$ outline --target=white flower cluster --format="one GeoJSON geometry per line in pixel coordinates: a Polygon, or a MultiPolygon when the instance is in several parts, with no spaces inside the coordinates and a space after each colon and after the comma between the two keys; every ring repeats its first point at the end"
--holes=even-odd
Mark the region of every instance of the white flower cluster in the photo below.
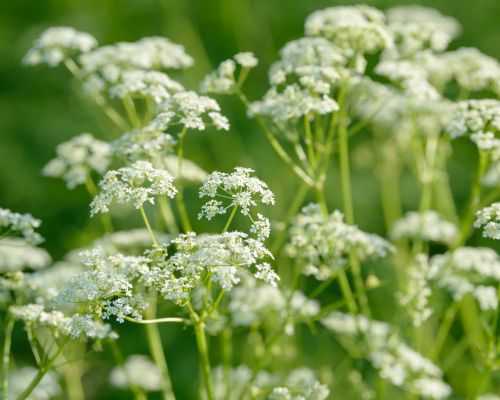
{"type": "MultiPolygon", "coordinates": [[[[36,386],[29,396],[29,400],[49,400],[60,397],[62,393],[62,389],[59,383],[59,378],[55,372],[48,370],[41,380],[36,386]]],[[[8,382],[9,398],[14,399],[19,397],[38,373],[38,369],[30,367],[22,367],[10,371],[8,375],[8,382]]]]}
{"type": "Polygon", "coordinates": [[[200,89],[202,93],[229,94],[234,93],[238,84],[236,80],[235,75],[237,64],[242,68],[247,70],[256,67],[258,64],[258,60],[252,52],[243,52],[237,54],[231,59],[226,60],[221,63],[216,70],[206,76],[202,81],[200,85],[200,89]]]}
{"type": "Polygon", "coordinates": [[[470,294],[477,299],[482,310],[496,310],[498,306],[498,299],[496,285],[500,280],[500,257],[494,249],[477,247],[460,247],[452,252],[432,257],[430,277],[437,282],[439,286],[444,288],[452,294],[455,301],[460,301],[464,295],[470,294]],[[487,284],[494,283],[494,286],[487,284]]]}
{"type": "Polygon", "coordinates": [[[324,216],[318,204],[310,204],[302,209],[292,222],[290,229],[290,242],[287,248],[288,255],[298,261],[302,267],[302,273],[306,275],[312,275],[319,280],[325,280],[346,263],[348,255],[353,252],[360,261],[368,259],[385,257],[393,251],[393,246],[380,236],[363,232],[355,226],[346,224],[342,213],[337,210],[328,216],[324,216]]]}
{"type": "Polygon", "coordinates": [[[24,240],[17,238],[8,238],[0,240],[0,272],[16,271],[20,271],[24,269],[30,269],[37,270],[45,267],[49,265],[51,261],[51,258],[47,251],[29,244],[24,240]]]}
{"type": "Polygon", "coordinates": [[[409,57],[422,51],[429,50],[435,52],[440,52],[445,50],[449,44],[460,32],[460,25],[455,19],[441,14],[437,10],[416,5],[411,6],[399,6],[391,8],[386,12],[388,29],[393,38],[396,50],[398,56],[409,57]]]}
{"type": "Polygon", "coordinates": [[[301,400],[305,399],[318,400],[327,400],[330,394],[328,387],[317,380],[313,372],[307,368],[299,368],[294,370],[289,374],[284,382],[284,386],[275,387],[269,395],[267,400],[301,400]]]}
{"type": "Polygon", "coordinates": [[[483,237],[491,238],[496,240],[500,240],[500,202],[496,202],[487,207],[483,208],[476,213],[476,219],[474,225],[477,228],[483,228],[483,237]]]}
{"type": "Polygon", "coordinates": [[[249,278],[244,280],[244,283],[231,291],[229,295],[230,299],[228,307],[231,317],[231,323],[235,326],[253,326],[256,324],[264,324],[269,323],[273,326],[279,321],[283,322],[287,317],[297,322],[314,318],[318,313],[320,309],[319,301],[308,299],[301,291],[295,291],[288,300],[287,296],[281,290],[268,284],[259,283],[254,279],[249,278]]]}
{"type": "Polygon", "coordinates": [[[212,370],[212,379],[214,383],[215,398],[241,399],[244,400],[271,400],[275,399],[282,400],[326,400],[329,395],[329,391],[328,387],[317,380],[316,375],[313,371],[306,367],[302,367],[291,370],[287,375],[279,372],[268,372],[264,370],[257,371],[249,390],[245,390],[253,377],[252,369],[245,365],[239,365],[226,372],[220,365],[212,370]]]}
{"type": "Polygon", "coordinates": [[[312,13],[306,20],[305,25],[305,32],[307,36],[321,36],[327,38],[344,51],[346,55],[351,56],[360,53],[372,53],[392,46],[392,39],[387,30],[384,14],[377,9],[364,5],[357,5],[355,6],[347,6],[332,7],[312,13]]]}
{"type": "Polygon", "coordinates": [[[212,125],[218,130],[229,130],[229,122],[227,118],[221,114],[219,105],[213,98],[198,95],[195,91],[182,91],[175,94],[159,105],[156,111],[155,117],[146,128],[150,129],[163,131],[172,126],[179,125],[185,129],[191,129],[201,131],[205,131],[208,125],[212,125]]]}
{"type": "Polygon", "coordinates": [[[419,212],[407,212],[403,218],[395,222],[391,230],[391,236],[393,240],[403,239],[422,240],[442,243],[447,244],[452,244],[457,239],[458,233],[457,227],[452,223],[446,220],[438,213],[432,210],[421,213],[419,212]]]}
{"type": "Polygon", "coordinates": [[[107,172],[99,184],[101,191],[93,200],[91,204],[91,216],[100,213],[107,213],[111,204],[115,201],[118,203],[133,203],[134,207],[138,209],[146,202],[154,203],[155,196],[167,195],[169,197],[173,198],[178,190],[173,185],[174,179],[171,174],[164,170],[154,168],[150,162],[144,161],[136,161],[132,165],[115,170],[111,170],[107,172]]]}
{"type": "Polygon", "coordinates": [[[429,305],[429,299],[432,294],[429,282],[431,275],[431,271],[427,255],[421,253],[416,256],[414,262],[409,266],[408,275],[403,290],[397,294],[399,302],[408,312],[414,326],[419,326],[432,315],[433,310],[429,305]]]}
{"type": "Polygon", "coordinates": [[[44,175],[52,177],[59,177],[66,181],[67,189],[72,189],[79,185],[84,184],[92,172],[96,172],[102,174],[106,171],[111,161],[111,156],[110,145],[103,141],[96,139],[89,133],[83,133],[68,141],[58,145],[56,149],[57,157],[53,159],[44,167],[42,171],[44,175]]]}
{"type": "Polygon", "coordinates": [[[4,208],[0,208],[0,239],[7,236],[21,235],[27,243],[34,245],[41,243],[43,240],[42,236],[34,231],[41,226],[41,221],[35,218],[30,214],[20,214],[4,208]]]}
{"type": "Polygon", "coordinates": [[[93,319],[90,316],[75,314],[70,317],[65,316],[62,312],[55,310],[49,311],[45,311],[44,306],[36,304],[28,304],[21,306],[11,306],[9,309],[14,318],[22,320],[28,328],[33,327],[39,328],[43,327],[51,331],[51,335],[56,337],[60,335],[70,336],[72,338],[77,338],[83,335],[84,336],[91,339],[114,339],[118,336],[111,330],[110,326],[93,319]]]}
{"type": "Polygon", "coordinates": [[[111,149],[114,156],[119,157],[123,157],[131,161],[144,160],[151,161],[154,165],[157,160],[168,154],[172,153],[177,142],[170,134],[155,130],[144,129],[136,129],[125,133],[119,138],[115,140],[111,143],[111,149]]]}
{"type": "Polygon", "coordinates": [[[184,47],[178,44],[173,43],[169,39],[162,37],[146,37],[134,42],[120,42],[113,45],[103,46],[81,56],[80,59],[84,73],[90,73],[100,71],[105,74],[119,73],[120,70],[138,69],[147,70],[176,69],[189,67],[193,64],[193,60],[185,51],[184,47]]]}
{"type": "Polygon", "coordinates": [[[308,77],[320,74],[325,78],[323,84],[323,89],[315,88],[317,93],[326,94],[330,92],[330,85],[335,82],[345,73],[343,70],[346,63],[346,59],[339,49],[326,39],[321,37],[306,37],[289,42],[280,50],[280,60],[274,63],[269,70],[269,79],[272,85],[279,85],[285,83],[288,75],[296,75],[301,83],[306,86],[308,77]]]}
{"type": "Polygon", "coordinates": [[[267,263],[262,263],[263,258],[272,257],[268,249],[259,241],[249,238],[247,234],[240,232],[228,232],[221,234],[210,234],[198,236],[194,233],[182,234],[172,242],[177,245],[177,252],[170,257],[155,261],[160,268],[158,278],[154,283],[159,289],[165,298],[179,303],[188,298],[190,291],[197,286],[201,279],[204,271],[224,290],[229,291],[240,282],[240,273],[244,272],[251,273],[251,269],[254,268],[253,277],[275,286],[279,278],[267,263]]]}
{"type": "Polygon", "coordinates": [[[311,94],[310,90],[301,88],[298,84],[292,84],[287,86],[281,91],[273,87],[265,94],[262,100],[253,102],[248,111],[250,116],[262,115],[270,118],[274,123],[279,124],[290,120],[294,121],[308,114],[328,114],[338,110],[338,106],[337,102],[326,94],[318,96],[311,94]]]}
{"type": "Polygon", "coordinates": [[[23,63],[30,65],[46,64],[50,67],[55,67],[68,58],[75,57],[82,53],[88,52],[97,46],[97,41],[93,36],[87,33],[77,31],[70,27],[52,27],[43,32],[38,39],[36,39],[32,47],[23,59],[23,63]]]}
{"type": "Polygon", "coordinates": [[[476,134],[486,132],[493,132],[495,133],[500,131],[500,101],[491,99],[483,99],[481,100],[470,100],[462,101],[456,104],[453,117],[448,127],[448,132],[453,139],[467,134],[476,134]]]}
{"type": "MultiPolygon", "coordinates": [[[[203,206],[201,211],[198,216],[199,219],[205,217],[209,220],[219,214],[225,214],[228,208],[238,207],[244,215],[250,215],[250,208],[257,206],[257,201],[267,205],[274,205],[275,200],[274,195],[265,182],[251,175],[254,171],[250,168],[236,167],[232,173],[225,173],[216,171],[208,175],[203,181],[199,191],[199,198],[208,197],[214,199],[209,201],[203,206]],[[214,198],[226,199],[229,203],[226,207],[221,199],[219,201],[214,198]]],[[[263,237],[267,235],[267,227],[268,222],[259,217],[260,224],[257,220],[254,226],[254,232],[259,236],[263,237]]]]}
{"type": "Polygon", "coordinates": [[[376,65],[375,72],[389,79],[400,87],[404,94],[413,101],[420,102],[439,100],[441,97],[437,90],[428,82],[427,72],[422,68],[412,62],[404,60],[385,60],[376,65]]]}
{"type": "Polygon", "coordinates": [[[117,366],[112,370],[109,378],[112,385],[121,389],[128,390],[131,384],[148,392],[159,391],[161,388],[161,376],[159,371],[155,364],[151,361],[149,357],[143,355],[135,354],[128,357],[127,358],[123,366],[117,366]]]}
{"type": "MultiPolygon", "coordinates": [[[[122,99],[126,98],[139,99],[152,99],[155,104],[159,104],[171,97],[175,93],[183,91],[184,87],[176,81],[170,78],[167,74],[158,71],[138,70],[125,70],[120,72],[119,76],[113,81],[109,82],[108,92],[111,98],[117,98],[122,99]]],[[[105,84],[103,80],[102,86],[98,84],[98,76],[94,75],[86,80],[86,91],[97,90],[101,86],[103,89],[105,84]]]]}
{"type": "Polygon", "coordinates": [[[379,372],[381,378],[396,386],[422,397],[433,399],[444,399],[451,395],[451,389],[442,379],[443,372],[437,366],[404,343],[387,323],[368,319],[365,316],[334,312],[321,319],[324,326],[346,340],[354,341],[356,346],[379,372]]]}

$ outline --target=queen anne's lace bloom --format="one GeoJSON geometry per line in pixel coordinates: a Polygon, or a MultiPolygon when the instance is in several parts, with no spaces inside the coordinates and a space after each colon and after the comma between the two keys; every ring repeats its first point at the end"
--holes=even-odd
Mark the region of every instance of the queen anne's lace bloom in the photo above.
{"type": "Polygon", "coordinates": [[[450,17],[444,16],[436,10],[420,6],[399,6],[391,8],[387,11],[387,21],[388,29],[393,38],[398,55],[405,57],[410,56],[425,50],[430,50],[436,52],[444,51],[452,40],[460,33],[460,25],[456,20],[450,17]]]}
{"type": "Polygon", "coordinates": [[[184,128],[202,131],[206,130],[207,125],[212,125],[219,130],[229,130],[229,122],[226,117],[220,113],[220,106],[214,99],[204,96],[200,96],[196,93],[192,91],[183,91],[175,94],[158,106],[155,117],[148,126],[149,129],[164,130],[171,126],[179,125],[184,128]]]}
{"type": "Polygon", "coordinates": [[[500,280],[500,257],[493,249],[483,248],[462,247],[451,252],[432,257],[431,262],[431,269],[430,276],[439,286],[444,288],[452,294],[455,301],[459,301],[465,294],[470,294],[476,298],[483,310],[493,310],[497,309],[498,298],[497,297],[496,285],[500,280]],[[494,286],[487,285],[494,284],[494,286]]]}
{"type": "MultiPolygon", "coordinates": [[[[8,375],[8,382],[9,398],[16,399],[24,392],[28,384],[36,377],[39,372],[38,369],[30,367],[22,367],[10,371],[8,375]]],[[[50,400],[61,396],[62,390],[58,380],[58,376],[55,372],[48,370],[43,377],[30,394],[29,397],[30,400],[50,400]]]]}
{"type": "Polygon", "coordinates": [[[43,169],[43,174],[52,177],[59,177],[65,180],[68,188],[72,189],[77,186],[84,184],[92,172],[96,172],[102,174],[106,171],[111,161],[111,156],[110,145],[106,142],[95,139],[90,133],[83,133],[57,146],[56,151],[57,157],[51,160],[43,169]]]}
{"type": "Polygon", "coordinates": [[[149,392],[157,391],[161,389],[161,376],[160,372],[156,366],[147,356],[135,354],[128,357],[127,358],[124,365],[115,367],[111,372],[110,377],[111,384],[121,389],[127,389],[132,385],[149,392]]]}
{"type": "Polygon", "coordinates": [[[309,89],[302,89],[298,84],[293,84],[285,87],[283,91],[279,91],[275,88],[271,88],[264,96],[262,100],[258,101],[252,103],[248,111],[250,116],[261,115],[270,118],[273,122],[277,124],[292,120],[296,120],[308,114],[329,114],[339,109],[338,105],[336,101],[327,95],[314,96],[309,89]]]}
{"type": "Polygon", "coordinates": [[[167,171],[154,168],[151,163],[144,161],[137,161],[128,167],[123,167],[117,170],[112,170],[107,172],[99,184],[101,191],[93,200],[91,204],[91,215],[108,212],[111,204],[115,201],[118,203],[133,203],[135,208],[140,208],[146,202],[154,203],[155,196],[167,195],[169,197],[174,197],[177,191],[173,184],[174,179],[167,171]]]}
{"type": "Polygon", "coordinates": [[[355,342],[356,346],[379,372],[380,377],[399,387],[403,387],[407,390],[423,397],[433,399],[446,399],[451,393],[451,389],[442,379],[443,372],[429,360],[405,344],[387,323],[368,319],[364,316],[334,312],[322,319],[322,323],[329,329],[344,339],[355,342]]]}
{"type": "Polygon", "coordinates": [[[318,204],[310,204],[302,209],[301,213],[293,220],[290,229],[291,238],[287,250],[289,256],[294,258],[302,267],[302,272],[306,275],[313,275],[316,279],[325,280],[346,263],[348,254],[354,253],[360,261],[372,258],[386,257],[393,249],[393,245],[377,235],[363,232],[355,226],[346,224],[343,220],[343,214],[338,211],[324,217],[318,204]]]}
{"type": "Polygon", "coordinates": [[[111,143],[111,149],[114,156],[119,157],[124,157],[131,161],[144,160],[150,161],[154,164],[159,159],[168,154],[172,154],[175,146],[177,142],[170,134],[155,130],[141,129],[135,129],[122,135],[122,136],[111,143]]]}
{"type": "Polygon", "coordinates": [[[248,168],[236,167],[232,173],[225,173],[216,171],[210,174],[204,179],[199,191],[199,198],[209,197],[214,199],[205,204],[198,216],[199,219],[205,217],[209,220],[218,214],[224,214],[228,208],[234,207],[238,207],[244,215],[249,215],[251,207],[257,206],[257,201],[267,205],[274,205],[275,200],[274,195],[265,182],[251,175],[254,171],[248,168]],[[223,201],[229,199],[229,204],[225,207],[223,201]],[[222,200],[214,200],[218,198],[222,200]]]}
{"type": "Polygon", "coordinates": [[[387,31],[384,14],[377,9],[363,5],[346,7],[344,6],[327,8],[313,13],[306,19],[305,26],[305,33],[309,36],[321,36],[330,40],[337,46],[343,50],[345,54],[350,56],[357,53],[372,53],[392,45],[392,41],[391,37],[387,31]]]}
{"type": "Polygon", "coordinates": [[[500,240],[500,202],[496,202],[489,206],[484,208],[476,213],[476,220],[474,224],[475,228],[482,228],[484,237],[500,240]]]}
{"type": "Polygon", "coordinates": [[[35,245],[41,243],[43,240],[42,236],[34,231],[41,226],[41,221],[35,218],[30,214],[21,214],[13,212],[8,209],[0,208],[0,237],[20,235],[30,244],[35,245]]]}
{"type": "Polygon", "coordinates": [[[491,99],[483,99],[481,100],[468,100],[457,103],[454,110],[453,118],[448,127],[448,133],[454,138],[468,134],[472,134],[491,131],[494,132],[500,132],[500,101],[491,99]]]}
{"type": "Polygon", "coordinates": [[[15,271],[20,271],[26,269],[30,269],[37,270],[45,267],[49,265],[52,259],[46,250],[33,246],[18,238],[9,238],[0,240],[0,272],[15,271]]]}
{"type": "Polygon", "coordinates": [[[395,222],[391,231],[391,236],[394,240],[405,238],[414,240],[418,239],[428,241],[439,242],[447,244],[451,244],[457,239],[458,231],[457,227],[452,223],[444,219],[441,215],[434,211],[427,211],[423,213],[415,212],[408,212],[402,219],[395,222]]]}
{"type": "Polygon", "coordinates": [[[283,382],[284,386],[275,387],[268,397],[268,400],[300,400],[305,399],[324,400],[328,399],[330,392],[327,386],[318,381],[312,371],[307,368],[299,368],[292,371],[283,382]]]}
{"type": "Polygon", "coordinates": [[[193,60],[185,51],[184,47],[178,44],[173,43],[169,39],[162,37],[146,37],[134,42],[121,42],[113,45],[103,46],[81,56],[80,59],[84,72],[89,73],[99,71],[109,74],[119,72],[119,70],[136,69],[149,70],[176,69],[189,67],[193,64],[193,60]]]}
{"type": "Polygon", "coordinates": [[[52,27],[43,32],[33,45],[24,58],[23,63],[30,65],[46,64],[50,67],[55,67],[66,60],[67,58],[71,58],[90,51],[97,46],[97,41],[93,36],[87,33],[77,31],[70,27],[52,27]]]}

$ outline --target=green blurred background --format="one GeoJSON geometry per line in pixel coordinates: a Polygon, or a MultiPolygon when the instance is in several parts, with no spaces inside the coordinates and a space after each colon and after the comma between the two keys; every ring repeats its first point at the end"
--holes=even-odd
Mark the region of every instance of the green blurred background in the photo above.
{"type": "MultiPolygon", "coordinates": [[[[120,134],[92,102],[80,94],[79,86],[64,69],[26,68],[21,65],[21,59],[39,33],[50,26],[65,25],[93,34],[101,44],[136,40],[144,36],[163,35],[183,45],[196,61],[195,66],[177,77],[187,87],[196,89],[201,78],[221,61],[240,51],[253,51],[262,62],[246,83],[246,91],[252,100],[263,94],[267,87],[267,67],[276,59],[278,50],[288,41],[302,36],[305,17],[314,10],[334,5],[355,4],[350,1],[312,0],[2,0],[0,7],[0,206],[20,212],[29,212],[44,221],[40,232],[47,238],[45,245],[57,260],[70,249],[88,243],[100,234],[99,221],[89,221],[88,196],[84,188],[68,191],[62,181],[42,177],[39,170],[53,156],[56,145],[82,132],[90,132],[100,138],[111,140],[120,134]]],[[[196,161],[207,170],[228,170],[237,165],[253,167],[277,195],[278,205],[268,213],[276,219],[281,219],[299,183],[273,152],[255,123],[247,118],[241,105],[233,98],[220,98],[221,106],[233,125],[230,133],[209,132],[189,135],[187,142],[187,157],[196,161]]],[[[427,0],[418,4],[434,7],[462,23],[463,33],[451,46],[473,46],[492,56],[500,58],[500,1],[496,0],[427,0]]],[[[178,329],[163,328],[165,332],[167,351],[172,357],[174,380],[180,398],[192,398],[194,388],[192,383],[197,377],[193,367],[195,344],[178,329]]],[[[377,183],[370,170],[354,167],[354,192],[356,219],[362,229],[384,233],[377,183]]],[[[463,150],[459,146],[451,164],[453,190],[459,206],[464,202],[475,161],[465,144],[463,150]]],[[[121,332],[122,340],[130,345],[126,352],[147,352],[140,330],[131,328],[121,332]]],[[[404,209],[413,209],[418,200],[417,191],[411,179],[404,182],[404,209]]],[[[340,205],[334,170],[328,182],[330,208],[340,205]]],[[[415,3],[401,0],[366,1],[366,4],[384,9],[394,5],[415,3]]],[[[195,189],[188,196],[192,216],[198,212],[195,189]]],[[[87,386],[88,390],[98,390],[100,373],[98,369],[87,386]]],[[[312,342],[303,342],[310,351],[310,357],[320,354],[312,342]]],[[[121,221],[122,227],[132,227],[136,221],[121,221]]],[[[361,134],[356,140],[354,147],[366,138],[361,134]]],[[[202,230],[208,228],[197,222],[195,228],[202,230]]],[[[98,368],[107,369],[106,361],[102,361],[98,368]]],[[[96,398],[108,398],[102,391],[96,398]]]]}

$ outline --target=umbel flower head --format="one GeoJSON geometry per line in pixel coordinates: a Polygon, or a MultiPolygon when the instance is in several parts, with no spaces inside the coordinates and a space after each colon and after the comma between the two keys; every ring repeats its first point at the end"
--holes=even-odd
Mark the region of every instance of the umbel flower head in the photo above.
{"type": "Polygon", "coordinates": [[[91,215],[109,212],[110,205],[114,202],[121,203],[132,203],[137,210],[146,202],[153,204],[155,196],[167,195],[169,197],[173,198],[178,191],[173,184],[174,179],[171,174],[164,170],[154,168],[150,162],[144,161],[136,161],[132,165],[115,170],[108,171],[100,182],[99,186],[101,190],[91,203],[91,215]]]}
{"type": "Polygon", "coordinates": [[[305,25],[305,32],[307,36],[320,36],[330,40],[343,51],[348,57],[358,53],[373,53],[383,49],[392,45],[392,41],[391,37],[387,31],[384,14],[380,11],[374,8],[364,5],[358,5],[356,6],[346,6],[332,7],[312,13],[306,20],[305,25]]]}
{"type": "MultiPolygon", "coordinates": [[[[446,50],[449,44],[460,32],[460,25],[455,19],[441,14],[437,10],[416,5],[410,6],[399,6],[391,8],[387,11],[387,21],[388,29],[393,38],[397,55],[401,57],[410,57],[421,51],[430,50],[434,52],[440,52],[446,50]]],[[[393,53],[389,50],[389,54],[393,53]]]]}
{"type": "Polygon", "coordinates": [[[11,271],[20,271],[27,269],[38,270],[46,267],[51,263],[51,258],[47,251],[41,248],[32,245],[20,238],[8,238],[0,240],[0,273],[11,271]]]}
{"type": "Polygon", "coordinates": [[[84,184],[92,172],[96,172],[101,175],[106,171],[111,161],[111,153],[109,144],[94,138],[90,133],[83,133],[68,141],[58,145],[56,149],[57,156],[44,166],[42,171],[44,175],[52,177],[59,177],[65,180],[68,188],[72,189],[77,186],[84,184]]]}
{"type": "Polygon", "coordinates": [[[377,235],[363,232],[355,226],[346,224],[343,220],[343,213],[336,211],[326,217],[318,204],[310,204],[302,209],[292,222],[290,229],[290,242],[287,248],[288,255],[296,259],[302,267],[302,273],[306,275],[312,275],[319,280],[328,279],[332,274],[346,263],[349,253],[354,253],[360,261],[372,258],[384,257],[394,250],[391,244],[377,235]]]}
{"type": "Polygon", "coordinates": [[[90,73],[99,71],[109,74],[116,73],[122,70],[138,69],[145,70],[179,69],[189,67],[193,64],[193,60],[185,51],[183,46],[175,43],[164,37],[146,37],[134,42],[121,42],[111,45],[99,47],[91,52],[81,55],[80,60],[84,73],[90,73]]]}
{"type": "Polygon", "coordinates": [[[248,70],[258,66],[258,60],[252,52],[243,52],[237,54],[231,59],[226,60],[221,63],[216,70],[206,76],[202,81],[200,85],[200,89],[202,93],[231,94],[235,92],[235,90],[239,84],[236,79],[235,74],[237,65],[241,66],[240,77],[244,70],[248,70]]]}
{"type": "Polygon", "coordinates": [[[131,384],[148,392],[158,391],[161,390],[161,373],[148,356],[137,354],[134,355],[128,356],[123,366],[117,366],[112,370],[109,378],[112,385],[121,389],[128,390],[131,384]]]}
{"type": "Polygon", "coordinates": [[[356,315],[337,312],[333,312],[320,320],[326,328],[350,343],[354,344],[378,371],[381,378],[396,386],[401,387],[410,392],[428,399],[444,399],[450,397],[451,389],[442,379],[443,373],[439,367],[404,343],[402,339],[392,329],[388,323],[369,319],[362,315],[356,315]]]}
{"type": "Polygon", "coordinates": [[[474,224],[475,228],[482,228],[484,237],[500,240],[500,202],[496,202],[491,205],[480,210],[476,214],[476,220],[474,224]]]}
{"type": "Polygon", "coordinates": [[[449,291],[453,297],[455,301],[461,300],[464,295],[470,294],[477,299],[482,310],[496,310],[498,306],[497,285],[500,280],[500,258],[495,250],[488,248],[484,248],[461,247],[453,251],[432,257],[431,264],[430,278],[437,283],[437,285],[449,291]]]}
{"type": "Polygon", "coordinates": [[[97,46],[97,41],[93,36],[87,33],[78,31],[70,27],[51,27],[42,33],[39,38],[35,40],[33,46],[28,52],[23,60],[23,64],[32,65],[45,64],[51,67],[56,67],[68,58],[72,58],[84,53],[88,52],[97,46]]]}
{"type": "Polygon", "coordinates": [[[230,207],[238,207],[244,215],[249,215],[251,207],[257,206],[257,201],[267,205],[275,203],[274,195],[265,182],[250,175],[254,172],[251,168],[236,167],[232,173],[225,173],[216,171],[210,174],[204,179],[199,191],[199,198],[209,197],[213,199],[202,206],[202,210],[199,214],[198,219],[205,217],[209,220],[219,214],[224,214],[230,207]],[[227,201],[230,204],[225,205],[223,201],[227,201]]]}
{"type": "Polygon", "coordinates": [[[206,130],[207,125],[212,125],[218,130],[229,130],[229,122],[227,118],[220,113],[220,105],[213,99],[205,96],[201,96],[192,91],[185,91],[177,93],[158,106],[155,117],[146,128],[150,129],[163,131],[172,126],[181,126],[181,128],[190,129],[201,131],[206,130]]]}
{"type": "Polygon", "coordinates": [[[447,130],[451,137],[454,138],[468,134],[478,134],[486,132],[491,132],[496,133],[500,132],[500,101],[492,99],[482,99],[480,100],[468,100],[457,103],[454,109],[453,119],[451,120],[447,130]]]}
{"type": "Polygon", "coordinates": [[[421,213],[419,212],[407,212],[403,218],[395,222],[391,230],[391,236],[394,240],[405,238],[414,240],[417,239],[448,244],[452,244],[456,239],[458,235],[458,229],[454,224],[446,220],[438,213],[432,210],[421,213]]]}
{"type": "Polygon", "coordinates": [[[30,214],[20,214],[4,208],[0,208],[0,237],[21,235],[29,244],[35,245],[41,243],[43,240],[42,236],[34,231],[41,226],[41,221],[35,218],[30,214]]]}

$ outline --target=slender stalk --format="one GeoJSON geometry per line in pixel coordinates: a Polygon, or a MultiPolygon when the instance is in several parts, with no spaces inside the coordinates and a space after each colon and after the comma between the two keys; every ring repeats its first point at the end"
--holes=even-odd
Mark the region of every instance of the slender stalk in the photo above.
{"type": "Polygon", "coordinates": [[[236,204],[233,208],[231,213],[223,229],[222,233],[228,232],[227,231],[230,225],[236,214],[238,207],[236,204]]]}
{"type": "MultiPolygon", "coordinates": [[[[310,186],[314,186],[314,182],[312,178],[301,168],[296,164],[276,139],[268,127],[266,123],[262,117],[259,116],[256,118],[263,131],[265,134],[267,139],[275,151],[278,155],[292,170],[297,176],[301,178],[304,182],[310,186]]],[[[238,96],[244,105],[248,108],[250,105],[250,103],[244,94],[236,87],[236,92],[238,96]]]]}
{"type": "Polygon", "coordinates": [[[45,375],[51,368],[53,364],[60,355],[69,339],[66,339],[60,346],[59,348],[53,356],[47,360],[46,364],[40,367],[38,372],[29,385],[19,396],[16,400],[24,400],[28,398],[37,385],[38,385],[45,375]]]}
{"type": "Polygon", "coordinates": [[[458,311],[460,302],[454,302],[446,311],[444,317],[438,330],[436,334],[436,338],[430,352],[430,359],[435,361],[438,357],[445,343],[454,320],[458,311]]]}
{"type": "Polygon", "coordinates": [[[174,235],[178,234],[179,230],[169,201],[165,197],[161,196],[158,200],[161,215],[169,232],[174,235]]]}
{"type": "Polygon", "coordinates": [[[135,128],[140,128],[141,124],[140,118],[138,114],[133,100],[130,96],[127,96],[122,99],[122,103],[132,126],[135,128]]]}
{"type": "Polygon", "coordinates": [[[3,354],[2,363],[3,367],[2,376],[2,394],[4,399],[8,400],[8,382],[10,362],[10,354],[12,339],[12,334],[15,321],[9,314],[6,318],[6,321],[4,331],[4,339],[3,354]]]}
{"type": "MultiPolygon", "coordinates": [[[[129,126],[125,120],[106,100],[99,92],[94,91],[89,93],[99,107],[100,106],[108,117],[114,122],[117,127],[124,131],[128,131],[129,126]]],[[[76,63],[71,59],[67,59],[64,61],[65,65],[75,78],[81,81],[83,80],[83,75],[80,69],[76,63]]]]}
{"type": "Polygon", "coordinates": [[[225,396],[226,400],[231,400],[229,399],[230,387],[230,378],[232,363],[233,354],[232,341],[232,329],[230,325],[227,325],[222,332],[221,337],[222,358],[223,362],[223,376],[225,392],[225,396]]]}
{"type": "Polygon", "coordinates": [[[125,316],[124,319],[130,322],[138,324],[143,324],[145,325],[150,324],[171,323],[177,323],[190,324],[190,320],[184,319],[185,318],[172,317],[160,318],[150,319],[146,319],[138,320],[125,316]]]}
{"type": "MultiPolygon", "coordinates": [[[[341,120],[339,123],[339,158],[344,211],[347,224],[354,224],[354,218],[350,175],[348,137],[348,133],[346,127],[345,116],[342,116],[341,120]]],[[[354,282],[359,299],[361,309],[363,313],[369,316],[371,314],[369,308],[368,301],[361,272],[360,264],[355,255],[352,252],[349,256],[349,260],[352,270],[354,282]]]]}
{"type": "Polygon", "coordinates": [[[480,205],[481,191],[481,181],[486,169],[488,161],[487,155],[482,151],[480,151],[477,171],[473,183],[470,199],[461,224],[459,238],[456,247],[463,245],[466,241],[472,229],[475,214],[480,205]]]}
{"type": "MultiPolygon", "coordinates": [[[[152,358],[156,365],[160,373],[161,379],[161,384],[164,400],[175,400],[175,396],[173,392],[171,380],[169,374],[168,365],[166,360],[164,351],[158,326],[157,324],[146,324],[145,328],[148,345],[152,358]]],[[[156,299],[151,298],[150,305],[145,314],[147,319],[151,320],[155,319],[156,313],[156,299]]]]}
{"type": "Polygon", "coordinates": [[[304,117],[304,121],[305,139],[307,147],[308,155],[308,157],[313,168],[314,169],[316,169],[317,163],[314,147],[314,143],[312,135],[310,121],[310,117],[307,113],[304,117]]]}
{"type": "Polygon", "coordinates": [[[194,327],[194,330],[198,349],[205,388],[207,400],[215,400],[214,392],[213,390],[211,378],[211,369],[208,350],[208,346],[204,328],[204,324],[197,313],[193,308],[189,302],[188,304],[189,310],[194,327]]]}
{"type": "Polygon", "coordinates": [[[140,208],[140,212],[145,225],[148,231],[152,241],[152,242],[155,248],[156,246],[157,248],[158,244],[153,231],[150,224],[147,216],[143,207],[142,205],[140,208]]]}
{"type": "Polygon", "coordinates": [[[178,139],[178,149],[177,153],[178,159],[178,191],[176,198],[176,200],[180,216],[184,231],[187,232],[192,231],[192,229],[189,217],[184,201],[182,182],[183,176],[182,171],[184,152],[184,140],[187,131],[184,127],[179,134],[178,139]]]}

